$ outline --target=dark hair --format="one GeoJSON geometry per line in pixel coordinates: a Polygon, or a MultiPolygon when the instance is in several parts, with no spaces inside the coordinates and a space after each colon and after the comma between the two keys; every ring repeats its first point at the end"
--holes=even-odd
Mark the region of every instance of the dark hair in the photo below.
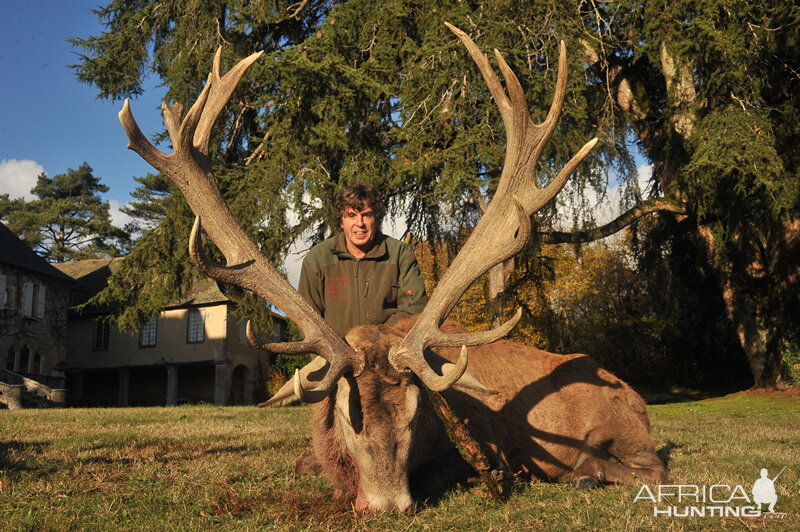
{"type": "Polygon", "coordinates": [[[343,189],[337,194],[334,204],[334,214],[336,222],[338,228],[341,223],[344,212],[348,207],[359,211],[368,207],[372,209],[375,216],[376,226],[380,228],[382,220],[386,212],[385,206],[381,196],[376,188],[366,184],[356,183],[343,189]]]}

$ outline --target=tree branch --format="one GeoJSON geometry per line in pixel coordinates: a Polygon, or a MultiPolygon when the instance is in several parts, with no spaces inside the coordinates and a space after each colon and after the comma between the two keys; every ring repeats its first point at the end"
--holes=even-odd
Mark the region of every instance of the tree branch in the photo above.
{"type": "Polygon", "coordinates": [[[291,18],[298,20],[300,19],[300,14],[307,5],[309,0],[302,0],[287,7],[286,10],[287,12],[293,10],[289,16],[291,18]]]}
{"type": "Polygon", "coordinates": [[[593,229],[575,232],[539,231],[537,234],[541,242],[549,244],[576,243],[586,243],[607,237],[623,229],[645,215],[657,212],[669,212],[679,214],[687,214],[685,203],[677,200],[666,198],[653,198],[635,206],[607,224],[593,229]]]}

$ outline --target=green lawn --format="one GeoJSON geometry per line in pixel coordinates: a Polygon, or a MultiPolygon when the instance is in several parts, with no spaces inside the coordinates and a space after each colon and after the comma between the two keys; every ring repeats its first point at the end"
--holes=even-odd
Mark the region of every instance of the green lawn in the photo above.
{"type": "Polygon", "coordinates": [[[653,503],[635,500],[639,487],[613,487],[582,491],[565,485],[517,483],[505,505],[483,497],[480,486],[448,493],[442,500],[410,517],[402,515],[359,516],[351,507],[351,501],[334,498],[327,482],[317,477],[293,478],[294,461],[310,448],[307,425],[311,412],[306,406],[273,410],[244,407],[189,406],[172,408],[92,409],[0,411],[0,530],[349,530],[353,529],[456,530],[743,530],[747,529],[800,530],[800,397],[741,394],[717,399],[649,406],[653,436],[678,484],[743,486],[748,494],[762,467],[768,467],[771,476],[788,466],[776,483],[779,500],[775,511],[788,514],[781,520],[741,517],[653,517],[653,503]]]}

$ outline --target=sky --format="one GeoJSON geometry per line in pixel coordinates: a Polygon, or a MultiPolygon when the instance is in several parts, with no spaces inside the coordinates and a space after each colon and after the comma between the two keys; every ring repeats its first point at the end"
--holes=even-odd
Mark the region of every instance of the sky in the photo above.
{"type": "MultiPolygon", "coordinates": [[[[95,87],[77,81],[74,70],[66,65],[79,63],[78,51],[66,40],[70,37],[84,38],[102,33],[103,26],[91,10],[107,2],[103,0],[0,0],[0,158],[0,193],[32,200],[30,191],[42,171],[51,177],[78,168],[84,161],[110,190],[103,197],[111,203],[114,220],[119,224],[124,218],[116,209],[131,199],[129,193],[137,187],[134,177],[156,171],[131,150],[126,149],[127,138],[116,116],[123,103],[99,100],[95,87]]],[[[143,95],[131,101],[132,111],[143,132],[149,137],[163,129],[159,107],[165,90],[150,82],[143,95]]]]}

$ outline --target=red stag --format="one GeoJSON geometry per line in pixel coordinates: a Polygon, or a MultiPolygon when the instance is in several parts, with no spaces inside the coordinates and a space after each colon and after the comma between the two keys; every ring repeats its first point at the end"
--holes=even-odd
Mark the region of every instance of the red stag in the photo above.
{"type": "Polygon", "coordinates": [[[558,355],[501,339],[517,324],[520,312],[498,329],[472,334],[445,318],[468,287],[487,270],[519,252],[530,235],[530,217],[552,199],[597,140],[589,141],[545,188],[536,188],[534,176],[538,158],[556,126],[566,91],[566,50],[561,42],[556,92],[544,123],[534,125],[518,80],[498,51],[494,52],[506,85],[504,89],[486,57],[464,32],[448,24],[473,57],[499,108],[507,134],[506,156],[500,184],[484,215],[432,295],[425,311],[395,328],[383,325],[355,327],[343,341],[260,253],[236,222],[220,195],[207,154],[211,127],[246,70],[262,55],[254,53],[221,77],[219,50],[205,88],[182,122],[182,105],[161,106],[175,152],[168,156],[155,149],[141,133],[126,102],[119,116],[133,150],[178,185],[197,217],[190,237],[190,255],[201,271],[210,277],[252,291],[282,309],[299,327],[305,339],[297,343],[271,343],[260,346],[273,352],[314,353],[319,356],[295,376],[294,393],[315,405],[311,439],[323,471],[341,492],[356,495],[357,509],[410,511],[414,506],[408,479],[415,473],[425,476],[436,458],[446,461],[454,448],[422,387],[441,393],[460,418],[469,420],[468,428],[495,468],[545,480],[587,482],[660,482],[668,476],[654,449],[644,402],[634,390],[584,355],[558,355]],[[224,255],[228,265],[214,264],[203,255],[200,244],[201,225],[224,255]]]}

